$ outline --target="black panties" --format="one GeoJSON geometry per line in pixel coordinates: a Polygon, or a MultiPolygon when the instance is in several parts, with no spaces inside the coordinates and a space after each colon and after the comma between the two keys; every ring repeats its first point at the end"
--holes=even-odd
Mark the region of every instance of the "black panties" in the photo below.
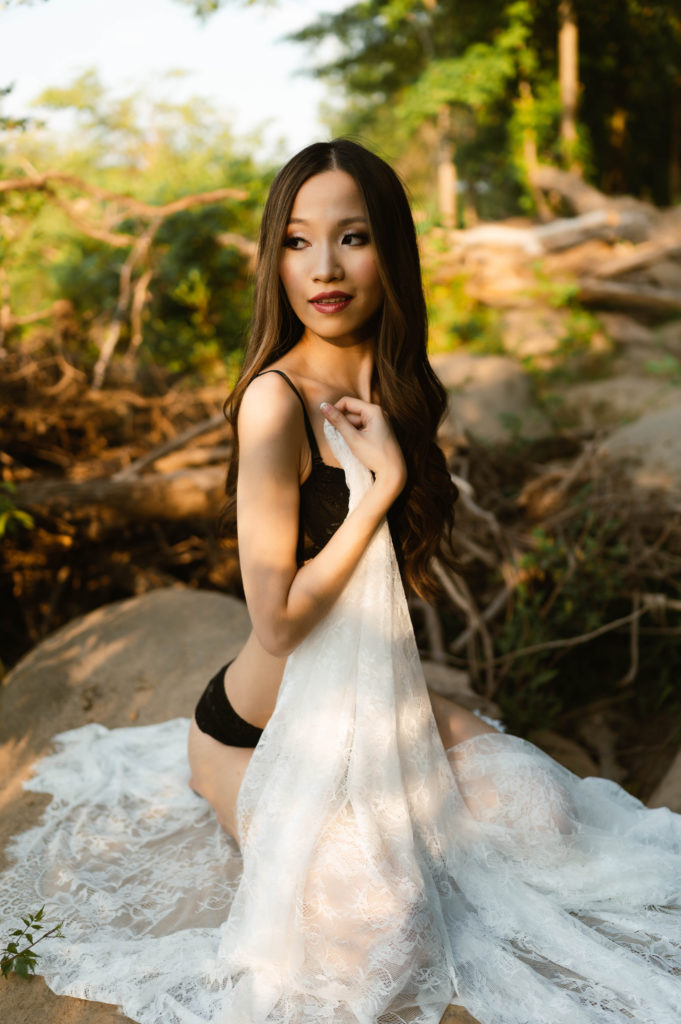
{"type": "Polygon", "coordinates": [[[226,745],[245,748],[255,748],[262,734],[263,730],[249,723],[239,716],[227,698],[224,687],[224,676],[229,663],[220,669],[207,685],[195,709],[195,719],[199,730],[226,745]]]}

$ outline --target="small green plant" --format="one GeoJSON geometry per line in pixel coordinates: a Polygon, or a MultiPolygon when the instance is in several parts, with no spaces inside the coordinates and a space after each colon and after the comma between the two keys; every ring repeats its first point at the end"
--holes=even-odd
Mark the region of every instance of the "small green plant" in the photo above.
{"type": "Polygon", "coordinates": [[[44,926],[42,922],[45,910],[44,906],[35,914],[30,914],[26,917],[21,917],[24,924],[24,929],[17,928],[10,933],[10,940],[1,951],[0,968],[3,977],[7,978],[12,973],[27,979],[35,972],[37,961],[39,954],[35,952],[35,945],[47,936],[63,937],[61,931],[63,921],[34,938],[34,932],[43,931],[44,926]]]}
{"type": "Polygon", "coordinates": [[[3,481],[0,485],[0,537],[15,535],[19,527],[31,530],[34,526],[34,519],[29,513],[17,507],[12,498],[12,494],[16,489],[13,484],[3,481]]]}
{"type": "Polygon", "coordinates": [[[571,307],[576,303],[579,292],[579,284],[574,280],[557,278],[547,272],[542,261],[538,260],[533,262],[532,268],[535,278],[535,282],[530,293],[534,298],[543,300],[552,307],[558,309],[571,307]]]}
{"type": "Polygon", "coordinates": [[[437,266],[426,271],[429,335],[429,346],[431,351],[451,351],[465,344],[469,351],[479,354],[504,354],[501,336],[498,312],[485,306],[468,295],[466,289],[466,279],[464,275],[453,276],[444,281],[437,281],[437,266]]]}

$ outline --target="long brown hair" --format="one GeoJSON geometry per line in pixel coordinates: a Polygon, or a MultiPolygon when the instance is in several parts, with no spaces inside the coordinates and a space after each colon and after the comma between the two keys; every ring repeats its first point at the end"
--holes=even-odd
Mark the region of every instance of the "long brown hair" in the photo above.
{"type": "MultiPolygon", "coordinates": [[[[383,160],[352,140],[339,138],[327,143],[313,143],[294,156],[275,177],[265,206],[259,236],[253,317],[243,365],[237,382],[224,407],[234,433],[234,448],[226,485],[228,501],[222,523],[234,523],[238,452],[237,417],[244,392],[252,378],[291,349],[303,334],[303,325],[291,308],[279,276],[279,262],[293,203],[301,186],[313,175],[340,168],[352,176],[363,196],[384,293],[374,352],[374,386],[404,454],[409,477],[405,488],[388,515],[399,561],[405,580],[420,596],[429,597],[439,590],[430,565],[444,538],[450,540],[457,492],[434,436],[446,409],[446,394],[427,359],[427,318],[414,223],[405,191],[396,173],[383,160]]],[[[448,543],[440,554],[451,563],[448,543]]]]}

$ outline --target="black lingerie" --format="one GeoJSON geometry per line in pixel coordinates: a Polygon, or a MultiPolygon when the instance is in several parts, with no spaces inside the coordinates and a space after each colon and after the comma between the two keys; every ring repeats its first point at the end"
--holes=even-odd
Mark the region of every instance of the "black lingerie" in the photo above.
{"type": "Polygon", "coordinates": [[[323,462],[303,397],[284,371],[274,369],[262,373],[276,373],[282,377],[299,399],[302,407],[306,434],[310,448],[312,464],[310,473],[300,487],[299,526],[296,559],[298,565],[319,553],[347,516],[349,495],[343,470],[339,467],[329,465],[323,462]]]}
{"type": "Polygon", "coordinates": [[[224,679],[229,663],[219,670],[206,687],[195,709],[195,720],[199,729],[225,745],[246,748],[254,748],[262,735],[263,730],[244,720],[233,708],[225,692],[224,679]]]}
{"type": "MultiPolygon", "coordinates": [[[[324,546],[347,516],[349,495],[343,469],[323,462],[303,397],[285,373],[279,370],[266,370],[280,375],[297,395],[302,407],[306,433],[311,452],[312,465],[310,473],[300,487],[299,525],[296,560],[299,567],[306,560],[315,556],[324,546]]],[[[242,719],[231,705],[224,689],[224,677],[227,666],[223,666],[209,682],[196,707],[195,720],[199,729],[225,745],[248,748],[255,747],[263,730],[242,719]]]]}

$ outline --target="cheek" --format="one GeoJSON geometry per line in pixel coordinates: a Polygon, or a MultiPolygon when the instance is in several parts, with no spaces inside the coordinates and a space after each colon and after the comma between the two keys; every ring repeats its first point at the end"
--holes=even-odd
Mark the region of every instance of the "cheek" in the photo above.
{"type": "Polygon", "coordinates": [[[383,288],[375,258],[373,255],[368,254],[362,263],[361,272],[365,287],[370,290],[375,299],[383,298],[383,288]]]}
{"type": "Polygon", "coordinates": [[[284,289],[290,302],[295,301],[295,295],[296,275],[289,261],[284,258],[280,261],[279,272],[279,276],[284,289]]]}

